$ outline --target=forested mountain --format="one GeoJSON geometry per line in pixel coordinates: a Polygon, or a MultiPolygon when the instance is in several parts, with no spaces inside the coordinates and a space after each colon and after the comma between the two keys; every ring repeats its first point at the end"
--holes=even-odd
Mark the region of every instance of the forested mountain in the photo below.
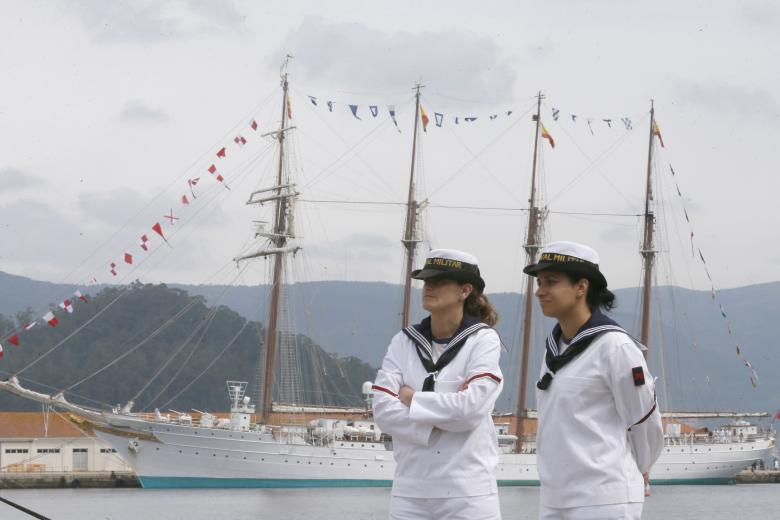
{"type": "MultiPolygon", "coordinates": [[[[728,337],[726,322],[707,291],[695,291],[674,287],[660,287],[654,291],[654,314],[650,347],[650,368],[659,379],[659,396],[665,409],[766,411],[774,414],[780,407],[780,379],[773,374],[780,365],[780,352],[775,346],[771,326],[780,314],[780,282],[722,290],[718,296],[725,306],[735,337],[728,337]],[[737,355],[735,342],[739,342],[743,354],[757,369],[761,379],[758,389],[751,386],[748,370],[737,355]]],[[[339,379],[343,374],[350,378],[353,371],[346,368],[346,359],[355,358],[378,368],[390,339],[400,328],[401,287],[384,283],[354,282],[310,282],[293,286],[290,290],[291,316],[295,329],[323,348],[315,351],[324,360],[340,359],[340,364],[314,371],[310,360],[302,366],[310,381],[321,377],[331,396],[355,390],[363,380],[371,380],[375,372],[367,367],[348,384],[339,379]]],[[[502,316],[497,328],[507,348],[502,357],[502,367],[506,380],[505,389],[498,403],[499,410],[514,410],[517,391],[521,331],[519,316],[521,295],[513,293],[488,294],[502,316]]],[[[174,286],[192,295],[200,295],[208,305],[223,305],[254,322],[264,322],[266,287],[174,286]]],[[[44,283],[0,273],[0,311],[10,315],[21,308],[19,301],[43,310],[51,300],[32,300],[44,283]],[[34,290],[26,290],[30,282],[34,290]]],[[[638,292],[634,289],[618,289],[614,317],[633,333],[638,330],[638,292]]],[[[549,323],[539,319],[534,331],[536,339],[531,350],[529,385],[530,406],[534,405],[533,385],[541,360],[543,335],[551,328],[549,323]]],[[[419,304],[419,290],[413,296],[414,320],[424,316],[419,304]]],[[[67,287],[45,284],[49,295],[67,294],[67,287]]],[[[0,363],[0,370],[6,370],[16,347],[4,345],[11,352],[0,363]]],[[[215,377],[209,388],[218,385],[217,395],[222,396],[222,379],[215,377]]],[[[140,388],[147,374],[137,374],[133,384],[140,388]]],[[[130,392],[112,400],[126,400],[135,392],[130,392]]],[[[253,375],[247,366],[248,375],[240,377],[250,380],[253,375]]],[[[186,337],[186,328],[177,337],[186,337]]]]}
{"type": "MultiPolygon", "coordinates": [[[[0,371],[6,377],[34,363],[20,374],[24,386],[49,394],[63,389],[70,400],[89,405],[113,405],[135,399],[135,410],[198,408],[202,410],[223,411],[229,408],[225,380],[250,381],[250,392],[256,397],[258,363],[265,330],[258,322],[249,321],[226,306],[207,307],[204,297],[166,286],[135,283],[129,286],[104,288],[86,303],[76,299],[72,315],[59,308],[55,313],[60,321],[55,328],[40,322],[32,329],[21,333],[19,347],[5,342],[5,355],[0,361],[0,371]]],[[[301,397],[304,402],[314,404],[362,405],[361,386],[364,381],[374,379],[375,369],[353,357],[342,358],[325,352],[307,337],[298,334],[298,355],[302,376],[301,397]]],[[[35,317],[28,311],[21,311],[12,317],[0,315],[0,328],[4,337],[19,324],[29,323],[35,317]]],[[[36,410],[38,405],[6,393],[0,393],[0,410],[36,410]]]]}

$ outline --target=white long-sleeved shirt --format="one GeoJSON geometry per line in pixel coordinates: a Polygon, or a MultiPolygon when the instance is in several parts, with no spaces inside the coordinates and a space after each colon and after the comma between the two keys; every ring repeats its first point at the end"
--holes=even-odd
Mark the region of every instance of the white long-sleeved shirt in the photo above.
{"type": "Polygon", "coordinates": [[[433,392],[421,392],[422,386],[428,374],[418,357],[414,343],[405,333],[399,332],[392,340],[375,381],[373,399],[374,419],[383,432],[392,435],[396,468],[392,493],[397,496],[424,498],[476,496],[497,492],[495,469],[498,462],[497,440],[491,413],[502,388],[503,377],[499,367],[500,341],[494,329],[484,328],[471,334],[459,353],[437,376],[433,392]],[[411,407],[406,406],[396,397],[402,385],[415,389],[411,407]]]}
{"type": "MultiPolygon", "coordinates": [[[[648,472],[663,450],[663,431],[660,412],[656,404],[654,384],[641,351],[629,336],[622,332],[612,331],[597,336],[588,348],[556,373],[549,388],[545,390],[537,389],[538,419],[537,444],[537,463],[541,484],[540,501],[547,507],[563,508],[644,501],[644,484],[642,474],[648,472]],[[642,367],[645,384],[635,385],[633,371],[634,367],[642,367]]],[[[541,374],[548,371],[543,360],[541,374]]]]}

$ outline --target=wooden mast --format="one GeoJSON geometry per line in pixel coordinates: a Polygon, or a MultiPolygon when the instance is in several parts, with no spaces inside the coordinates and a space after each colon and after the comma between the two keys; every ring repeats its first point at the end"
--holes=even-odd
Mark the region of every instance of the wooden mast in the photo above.
{"type": "Polygon", "coordinates": [[[415,119],[413,135],[413,143],[410,172],[406,218],[404,237],[402,240],[406,253],[406,264],[402,314],[402,328],[409,326],[409,315],[411,299],[411,276],[416,249],[418,242],[415,236],[415,232],[417,225],[417,218],[418,204],[415,198],[415,184],[414,180],[418,130],[420,107],[420,90],[422,86],[418,83],[415,87],[416,92],[415,97],[415,119]]]}
{"type": "Polygon", "coordinates": [[[654,109],[653,102],[651,101],[648,155],[644,223],[643,244],[640,252],[643,258],[643,297],[641,331],[640,341],[647,347],[649,338],[650,304],[653,275],[653,268],[656,251],[654,249],[654,228],[655,218],[651,204],[653,199],[652,182],[653,139],[655,130],[654,109]]]}
{"type": "Polygon", "coordinates": [[[275,359],[277,345],[279,305],[284,259],[283,249],[287,242],[286,219],[289,200],[283,196],[284,174],[284,143],[288,112],[288,77],[285,64],[281,82],[283,92],[281,124],[278,132],[279,148],[279,155],[277,179],[277,199],[275,205],[273,230],[269,237],[274,246],[281,251],[273,253],[274,259],[270,306],[266,333],[263,388],[259,422],[263,422],[269,420],[272,407],[275,359]]]}
{"type": "MultiPolygon", "coordinates": [[[[528,275],[526,283],[522,351],[518,401],[517,408],[517,451],[520,452],[522,445],[522,437],[524,433],[524,421],[527,416],[526,409],[526,400],[527,380],[531,335],[532,324],[534,289],[534,277],[528,275]]],[[[529,201],[529,214],[526,244],[524,246],[527,256],[527,264],[536,263],[539,249],[541,217],[537,202],[537,191],[536,182],[538,149],[541,123],[540,116],[541,101],[543,97],[540,91],[537,97],[537,109],[535,119],[536,123],[532,169],[531,191],[529,201]]]]}

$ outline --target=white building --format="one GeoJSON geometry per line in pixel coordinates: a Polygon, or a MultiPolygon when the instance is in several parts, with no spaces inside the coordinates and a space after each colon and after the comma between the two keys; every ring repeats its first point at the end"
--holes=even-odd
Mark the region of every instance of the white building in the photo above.
{"type": "Polygon", "coordinates": [[[0,472],[129,472],[133,471],[116,453],[114,449],[75,425],[56,413],[0,412],[0,472]]]}

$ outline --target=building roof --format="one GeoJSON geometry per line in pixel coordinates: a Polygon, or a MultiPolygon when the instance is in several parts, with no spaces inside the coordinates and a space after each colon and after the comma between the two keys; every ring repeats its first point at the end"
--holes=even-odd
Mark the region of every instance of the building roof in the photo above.
{"type": "Polygon", "coordinates": [[[48,414],[48,433],[45,428],[45,414],[38,412],[0,412],[0,440],[7,439],[30,438],[64,438],[85,437],[84,433],[62,415],[55,413],[48,414]]]}

